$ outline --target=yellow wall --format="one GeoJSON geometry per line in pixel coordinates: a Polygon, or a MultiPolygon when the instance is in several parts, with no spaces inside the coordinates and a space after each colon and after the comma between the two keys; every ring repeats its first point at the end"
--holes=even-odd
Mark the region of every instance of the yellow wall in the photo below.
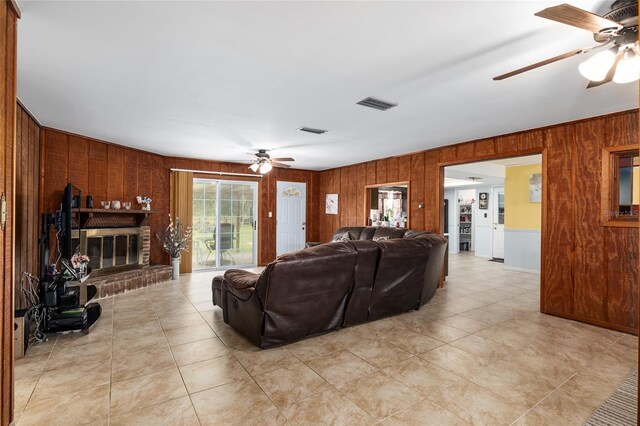
{"type": "Polygon", "coordinates": [[[531,174],[541,173],[541,164],[506,167],[505,174],[505,228],[510,229],[541,229],[541,203],[535,203],[529,202],[529,182],[531,174]]]}

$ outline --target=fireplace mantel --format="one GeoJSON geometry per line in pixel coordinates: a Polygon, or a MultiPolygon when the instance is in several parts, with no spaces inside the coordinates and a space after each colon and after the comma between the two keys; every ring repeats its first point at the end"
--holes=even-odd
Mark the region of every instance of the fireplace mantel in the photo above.
{"type": "Polygon", "coordinates": [[[121,227],[134,227],[149,226],[150,220],[150,215],[158,212],[151,210],[137,210],[115,209],[99,209],[81,208],[72,210],[72,228],[98,228],[121,227]]]}

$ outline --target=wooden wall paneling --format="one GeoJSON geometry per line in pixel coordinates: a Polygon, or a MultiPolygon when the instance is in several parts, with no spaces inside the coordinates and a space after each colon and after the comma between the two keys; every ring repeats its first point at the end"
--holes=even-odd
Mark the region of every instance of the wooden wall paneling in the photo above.
{"type": "Polygon", "coordinates": [[[25,304],[18,287],[21,273],[27,265],[27,251],[28,243],[21,238],[26,238],[28,225],[28,209],[27,205],[29,164],[28,152],[29,125],[28,121],[29,117],[22,109],[18,109],[17,114],[16,142],[15,144],[16,154],[15,217],[15,264],[14,262],[16,272],[14,277],[16,301],[16,307],[21,307],[25,304]]]}
{"type": "Polygon", "coordinates": [[[638,328],[638,293],[637,289],[638,279],[638,267],[628,267],[632,265],[637,265],[638,259],[638,228],[614,228],[608,227],[604,228],[605,236],[605,245],[604,249],[607,254],[605,270],[607,274],[606,281],[606,316],[608,322],[632,330],[638,328]]]}
{"type": "Polygon", "coordinates": [[[510,135],[500,136],[495,138],[495,150],[497,154],[517,153],[518,147],[518,136],[514,134],[510,135]]]}
{"type": "Polygon", "coordinates": [[[425,206],[424,211],[425,221],[423,230],[434,232],[439,232],[437,223],[437,219],[440,200],[438,198],[438,171],[440,167],[438,161],[440,154],[437,150],[432,150],[424,152],[424,174],[425,206]]]}
{"type": "MultiPolygon", "coordinates": [[[[382,159],[384,160],[377,160],[376,163],[376,183],[380,184],[381,183],[385,183],[390,182],[387,177],[387,164],[386,160],[382,159]]],[[[339,172],[340,168],[338,171],[339,172]]]]}
{"type": "Polygon", "coordinates": [[[398,158],[398,170],[397,181],[401,182],[404,181],[410,181],[411,177],[411,173],[412,155],[405,155],[398,158]]]}
{"type": "Polygon", "coordinates": [[[0,258],[0,268],[2,279],[2,297],[0,297],[0,307],[2,315],[2,332],[0,338],[1,345],[0,350],[0,422],[4,425],[11,424],[13,420],[14,395],[13,390],[13,323],[15,248],[14,226],[15,222],[14,210],[15,206],[16,130],[17,113],[16,94],[16,27],[19,11],[14,7],[14,3],[5,1],[0,8],[0,48],[2,53],[0,56],[4,59],[0,76],[0,191],[5,194],[7,206],[6,226],[0,232],[0,243],[2,247],[2,254],[0,258]]]}
{"type": "Polygon", "coordinates": [[[131,202],[132,204],[132,208],[137,208],[136,198],[138,189],[138,152],[134,151],[132,152],[127,152],[124,156],[123,183],[123,190],[122,201],[131,202]]]}
{"type": "Polygon", "coordinates": [[[366,177],[367,169],[365,164],[360,164],[356,166],[355,177],[354,181],[355,185],[356,222],[354,223],[358,226],[364,226],[369,224],[367,219],[371,214],[365,210],[365,199],[366,193],[365,189],[366,183],[366,177]]]}
{"type": "Polygon", "coordinates": [[[470,142],[468,143],[456,145],[456,150],[457,160],[473,160],[475,157],[475,143],[470,142]]]}
{"type": "Polygon", "coordinates": [[[355,183],[357,179],[357,173],[355,165],[348,168],[347,180],[349,183],[347,186],[346,191],[343,190],[347,197],[349,201],[345,207],[346,213],[348,219],[347,223],[353,226],[356,226],[363,222],[357,216],[357,205],[360,204],[356,198],[357,194],[355,183]]]}
{"type": "MultiPolygon", "coordinates": [[[[269,222],[268,213],[268,206],[265,205],[265,201],[267,196],[267,189],[265,186],[264,178],[258,184],[258,198],[260,201],[258,204],[258,228],[260,235],[265,235],[268,231],[268,220],[269,222]]],[[[261,254],[265,249],[266,246],[263,238],[258,238],[258,264],[262,265],[262,258],[261,254]]]]}
{"type": "Polygon", "coordinates": [[[14,281],[16,301],[15,302],[16,308],[26,308],[26,303],[20,289],[22,277],[22,272],[29,272],[37,275],[39,270],[37,242],[39,218],[38,211],[39,176],[40,172],[39,143],[39,126],[22,107],[18,105],[17,112],[16,143],[16,174],[15,225],[15,257],[14,268],[15,272],[14,281]]]}
{"type": "Polygon", "coordinates": [[[50,133],[46,132],[45,163],[45,170],[44,191],[46,195],[44,208],[46,212],[52,212],[58,209],[60,205],[64,189],[67,183],[68,167],[68,138],[66,134],[62,134],[55,132],[50,133]]]}
{"type": "Polygon", "coordinates": [[[532,131],[522,132],[517,134],[517,147],[518,151],[529,151],[535,149],[542,149],[544,146],[544,136],[542,130],[534,130],[532,131]]]}
{"type": "Polygon", "coordinates": [[[496,151],[495,150],[495,140],[492,138],[486,139],[475,142],[475,149],[474,147],[476,157],[481,158],[495,155],[496,151]]]}
{"type": "MultiPolygon", "coordinates": [[[[604,229],[600,225],[600,198],[595,194],[600,194],[601,162],[601,142],[604,138],[604,119],[578,123],[574,126],[575,136],[571,142],[576,145],[571,149],[574,154],[573,169],[575,176],[573,183],[575,238],[574,294],[575,306],[574,314],[599,321],[606,321],[606,296],[607,286],[602,284],[606,282],[606,268],[604,240],[604,229]]],[[[534,139],[530,137],[524,139],[534,139]]]]}
{"type": "MultiPolygon", "coordinates": [[[[101,201],[109,201],[107,179],[108,181],[108,171],[107,167],[108,157],[107,144],[92,140],[87,140],[89,147],[89,169],[91,173],[89,177],[89,182],[88,195],[92,195],[94,200],[94,207],[99,208],[101,201]]],[[[47,132],[47,135],[59,134],[57,132],[47,132]]]]}
{"type": "Polygon", "coordinates": [[[631,145],[638,143],[638,112],[636,111],[629,114],[621,114],[612,116],[607,118],[605,124],[605,146],[631,145]]]}
{"type": "Polygon", "coordinates": [[[84,138],[81,138],[75,135],[68,135],[68,159],[69,163],[68,172],[68,182],[81,189],[84,200],[83,201],[83,207],[89,188],[89,146],[84,138]]]}
{"type": "Polygon", "coordinates": [[[387,182],[396,182],[400,181],[399,176],[399,161],[398,157],[391,157],[386,160],[387,182]]]}
{"type": "MultiPolygon", "coordinates": [[[[137,176],[137,183],[138,181],[137,190],[135,196],[146,196],[151,197],[152,193],[152,170],[157,161],[154,155],[149,153],[139,152],[137,156],[138,157],[137,176]]],[[[136,202],[133,204],[139,207],[136,202]]]]}
{"type": "Polygon", "coordinates": [[[110,201],[117,200],[122,201],[124,190],[124,148],[114,145],[107,145],[107,196],[110,201]]]}
{"type": "Polygon", "coordinates": [[[370,162],[366,163],[366,185],[372,185],[378,183],[377,178],[377,167],[376,162],[370,162]]]}
{"type": "Polygon", "coordinates": [[[424,161],[424,153],[418,153],[411,155],[411,163],[408,167],[410,172],[410,178],[411,204],[409,208],[409,227],[413,229],[425,229],[425,208],[421,209],[417,206],[421,203],[425,203],[425,184],[424,161]]]}
{"type": "Polygon", "coordinates": [[[29,157],[31,160],[31,169],[29,175],[28,213],[31,220],[28,230],[27,238],[29,242],[28,256],[31,266],[26,269],[38,276],[39,268],[39,249],[38,244],[40,224],[39,205],[40,179],[40,126],[32,119],[29,127],[30,139],[29,148],[29,157]]]}
{"type": "Polygon", "coordinates": [[[545,305],[541,308],[545,312],[565,313],[570,315],[574,315],[574,291],[573,286],[574,269],[575,225],[573,197],[574,183],[574,149],[571,134],[574,126],[563,126],[545,130],[545,140],[547,147],[547,226],[542,237],[548,241],[545,257],[542,261],[546,263],[545,268],[545,275],[541,278],[544,285],[544,299],[545,305]]]}
{"type": "Polygon", "coordinates": [[[151,244],[151,253],[150,260],[152,264],[165,264],[169,261],[168,256],[162,249],[160,244],[155,235],[168,225],[168,215],[171,209],[170,202],[170,173],[169,169],[164,167],[162,160],[160,160],[161,167],[154,167],[152,170],[151,206],[153,210],[160,212],[160,214],[155,214],[151,216],[152,239],[151,244]]]}
{"type": "Polygon", "coordinates": [[[439,149],[437,151],[439,154],[439,161],[443,163],[455,161],[457,157],[456,147],[455,145],[453,146],[446,146],[439,149]]]}

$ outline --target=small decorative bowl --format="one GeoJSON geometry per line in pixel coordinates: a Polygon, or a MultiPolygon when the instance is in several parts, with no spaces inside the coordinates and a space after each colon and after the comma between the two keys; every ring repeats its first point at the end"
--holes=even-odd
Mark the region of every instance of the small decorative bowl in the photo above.
{"type": "Polygon", "coordinates": [[[104,209],[110,209],[111,205],[112,204],[108,201],[102,201],[101,204],[101,208],[104,209]]]}
{"type": "Polygon", "coordinates": [[[111,202],[111,205],[113,209],[117,209],[116,210],[121,208],[121,202],[117,200],[115,200],[111,202]]]}
{"type": "Polygon", "coordinates": [[[124,202],[123,201],[122,206],[125,210],[130,210],[131,208],[132,203],[130,202],[124,202]]]}

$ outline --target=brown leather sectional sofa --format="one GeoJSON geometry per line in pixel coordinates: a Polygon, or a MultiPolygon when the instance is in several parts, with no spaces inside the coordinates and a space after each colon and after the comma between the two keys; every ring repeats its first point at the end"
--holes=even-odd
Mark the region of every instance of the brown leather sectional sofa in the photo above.
{"type": "Polygon", "coordinates": [[[375,320],[419,308],[432,298],[437,288],[447,244],[446,238],[436,234],[399,228],[367,227],[348,227],[337,230],[331,243],[308,243],[309,248],[279,256],[260,274],[239,270],[229,270],[222,276],[214,278],[212,284],[213,303],[222,308],[224,321],[262,349],[287,343],[343,327],[375,320]]]}

